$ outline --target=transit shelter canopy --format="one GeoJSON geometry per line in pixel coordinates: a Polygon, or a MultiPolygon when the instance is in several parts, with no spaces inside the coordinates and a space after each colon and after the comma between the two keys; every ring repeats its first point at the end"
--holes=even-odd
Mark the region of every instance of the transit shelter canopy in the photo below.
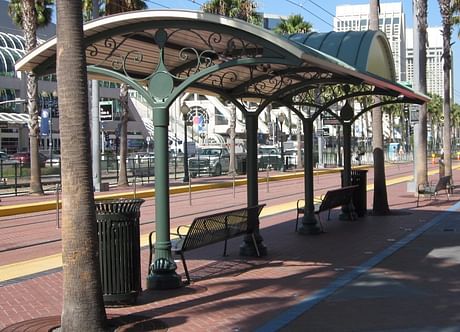
{"type": "MultiPolygon", "coordinates": [[[[277,92],[310,81],[312,86],[322,84],[368,84],[397,95],[402,95],[414,103],[424,103],[428,98],[396,83],[394,79],[394,67],[388,43],[382,33],[374,32],[363,33],[359,32],[341,35],[337,33],[284,37],[262,28],[240,20],[194,11],[158,10],[129,12],[105,17],[86,23],[84,27],[88,71],[91,78],[106,80],[116,80],[147,87],[149,93],[155,101],[165,101],[174,98],[187,89],[195,91],[244,99],[265,99],[277,92]]],[[[16,65],[16,70],[33,71],[38,75],[54,73],[56,65],[56,38],[53,38],[23,57],[16,65]]]]}

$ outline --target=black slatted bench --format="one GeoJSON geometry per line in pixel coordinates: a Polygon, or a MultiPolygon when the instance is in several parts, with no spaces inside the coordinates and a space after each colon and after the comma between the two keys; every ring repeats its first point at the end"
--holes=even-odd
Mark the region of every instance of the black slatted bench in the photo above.
{"type": "MultiPolygon", "coordinates": [[[[264,203],[256,206],[237,209],[199,217],[195,218],[191,225],[182,225],[178,227],[176,233],[170,234],[177,236],[171,240],[172,244],[172,253],[180,255],[184,268],[185,274],[187,279],[187,283],[190,283],[190,277],[185,260],[184,253],[185,252],[219,242],[224,241],[224,248],[223,255],[226,256],[227,248],[227,240],[245,234],[251,234],[257,254],[259,255],[258,249],[254,233],[252,233],[252,226],[248,218],[251,214],[251,210],[259,215],[265,205],[264,203]]],[[[149,261],[149,267],[152,261],[154,250],[154,245],[152,242],[152,236],[154,232],[149,233],[149,246],[150,250],[149,261]]]]}
{"type": "MultiPolygon", "coordinates": [[[[321,202],[315,205],[314,213],[318,215],[318,218],[320,218],[320,213],[324,211],[328,211],[328,221],[330,216],[330,210],[337,207],[345,206],[349,206],[352,204],[352,200],[354,192],[360,186],[356,185],[353,185],[327,191],[325,195],[321,198],[321,202]]],[[[295,231],[297,231],[298,227],[299,216],[305,213],[305,203],[304,199],[299,199],[297,202],[297,214],[295,227],[295,231]]],[[[350,219],[354,219],[354,212],[352,210],[351,206],[348,212],[350,219]]]]}

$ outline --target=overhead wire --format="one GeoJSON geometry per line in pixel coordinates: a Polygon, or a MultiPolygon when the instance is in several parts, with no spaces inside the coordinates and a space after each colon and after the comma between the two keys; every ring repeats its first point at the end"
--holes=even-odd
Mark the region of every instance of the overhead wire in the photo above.
{"type": "Polygon", "coordinates": [[[290,0],[286,0],[287,2],[292,4],[300,8],[301,8],[309,13],[313,16],[315,17],[326,24],[332,27],[333,27],[333,25],[311,11],[306,8],[305,7],[303,4],[300,4],[290,0]]]}

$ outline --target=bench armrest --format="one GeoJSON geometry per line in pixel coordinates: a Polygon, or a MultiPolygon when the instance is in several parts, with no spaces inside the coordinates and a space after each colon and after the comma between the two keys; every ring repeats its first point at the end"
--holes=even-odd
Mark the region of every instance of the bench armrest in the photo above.
{"type": "Polygon", "coordinates": [[[297,203],[296,205],[298,210],[304,208],[305,206],[305,200],[303,199],[299,199],[298,201],[297,199],[297,203]]]}
{"type": "Polygon", "coordinates": [[[190,227],[189,225],[181,225],[177,227],[176,232],[177,233],[170,233],[179,236],[179,238],[182,238],[186,236],[190,227]]]}

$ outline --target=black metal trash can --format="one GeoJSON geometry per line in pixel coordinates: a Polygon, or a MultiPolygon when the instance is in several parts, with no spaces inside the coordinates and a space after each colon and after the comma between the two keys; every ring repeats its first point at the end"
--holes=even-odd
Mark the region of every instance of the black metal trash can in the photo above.
{"type": "MultiPolygon", "coordinates": [[[[359,217],[364,217],[367,213],[367,170],[351,170],[351,177],[350,181],[351,181],[350,185],[358,185],[358,189],[354,192],[353,197],[353,204],[355,208],[355,211],[359,217]]],[[[342,185],[343,187],[343,182],[344,174],[342,170],[342,185]]]]}
{"type": "Polygon", "coordinates": [[[119,200],[101,201],[96,201],[96,215],[98,231],[99,247],[99,255],[103,293],[104,302],[107,304],[113,304],[118,303],[122,304],[135,303],[138,295],[141,290],[140,253],[140,229],[139,225],[140,211],[140,207],[144,200],[142,199],[117,199],[119,200]]]}

